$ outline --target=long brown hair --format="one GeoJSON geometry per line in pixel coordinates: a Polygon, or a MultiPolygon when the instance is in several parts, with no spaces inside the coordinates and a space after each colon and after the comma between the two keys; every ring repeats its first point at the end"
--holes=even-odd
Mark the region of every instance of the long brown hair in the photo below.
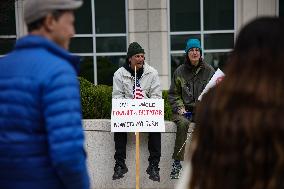
{"type": "Polygon", "coordinates": [[[284,22],[280,18],[266,17],[255,19],[242,29],[236,41],[235,47],[228,61],[225,71],[226,75],[224,80],[216,87],[207,94],[206,94],[197,108],[197,127],[194,139],[196,144],[191,161],[192,163],[192,174],[189,186],[190,189],[273,189],[284,188],[284,22]]]}

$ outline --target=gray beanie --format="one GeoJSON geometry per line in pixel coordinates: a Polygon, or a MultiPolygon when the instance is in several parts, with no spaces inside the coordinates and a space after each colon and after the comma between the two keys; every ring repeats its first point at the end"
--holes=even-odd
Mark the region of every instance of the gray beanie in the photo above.
{"type": "Polygon", "coordinates": [[[25,0],[24,3],[24,17],[26,24],[29,24],[38,20],[44,17],[49,13],[55,10],[73,10],[79,8],[83,3],[83,1],[81,0],[25,0]]]}

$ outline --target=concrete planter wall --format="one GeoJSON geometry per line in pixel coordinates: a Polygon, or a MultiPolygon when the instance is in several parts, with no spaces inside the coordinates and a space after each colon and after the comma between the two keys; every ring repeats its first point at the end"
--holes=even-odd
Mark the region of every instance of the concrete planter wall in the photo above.
{"type": "MultiPolygon", "coordinates": [[[[110,120],[103,119],[99,120],[91,119],[89,120],[83,120],[85,133],[86,148],[88,156],[88,161],[89,173],[92,185],[92,189],[135,188],[136,184],[135,155],[135,133],[128,133],[127,156],[126,163],[128,167],[129,171],[122,179],[113,181],[112,179],[114,164],[114,148],[113,133],[110,132],[110,120]]],[[[171,169],[172,159],[171,157],[173,152],[174,146],[176,127],[174,123],[166,121],[166,132],[162,134],[162,153],[160,165],[160,169],[161,183],[154,182],[147,177],[146,170],[148,163],[148,158],[149,154],[148,149],[148,133],[140,133],[140,189],[169,189],[174,187],[176,180],[171,180],[169,177],[171,169]]]]}

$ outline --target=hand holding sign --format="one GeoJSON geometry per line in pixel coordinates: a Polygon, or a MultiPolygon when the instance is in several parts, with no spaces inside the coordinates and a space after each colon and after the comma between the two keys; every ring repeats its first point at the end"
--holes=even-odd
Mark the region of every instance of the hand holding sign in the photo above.
{"type": "Polygon", "coordinates": [[[186,112],[182,115],[189,120],[191,120],[192,116],[192,112],[186,112]]]}
{"type": "Polygon", "coordinates": [[[225,76],[225,74],[218,68],[217,70],[208,83],[198,98],[199,101],[201,101],[203,95],[208,92],[209,89],[213,87],[217,84],[221,82],[225,76]]]}

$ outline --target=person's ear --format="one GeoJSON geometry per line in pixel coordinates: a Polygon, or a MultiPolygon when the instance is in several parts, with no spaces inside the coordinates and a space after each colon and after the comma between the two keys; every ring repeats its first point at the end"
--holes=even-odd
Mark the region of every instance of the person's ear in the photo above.
{"type": "Polygon", "coordinates": [[[47,14],[47,15],[44,20],[43,25],[45,30],[49,32],[52,31],[53,31],[55,22],[55,20],[51,13],[47,14]]]}

